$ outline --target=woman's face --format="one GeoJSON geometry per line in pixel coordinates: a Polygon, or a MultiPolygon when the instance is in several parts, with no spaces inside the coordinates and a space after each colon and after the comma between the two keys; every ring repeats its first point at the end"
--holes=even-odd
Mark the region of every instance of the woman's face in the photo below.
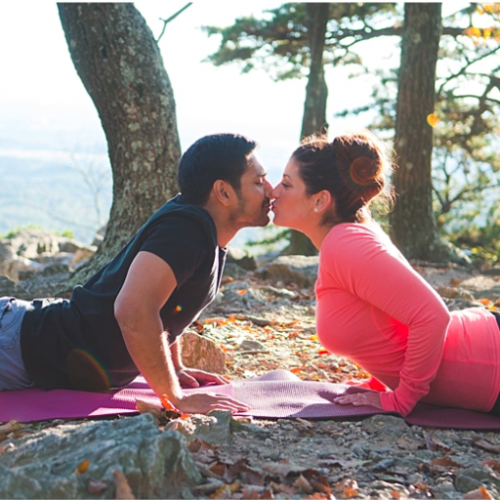
{"type": "Polygon", "coordinates": [[[305,232],[310,228],[312,223],[311,216],[314,209],[314,200],[306,194],[306,186],[299,174],[299,163],[292,157],[284,169],[282,181],[273,189],[273,207],[274,217],[273,221],[276,226],[283,226],[305,232]]]}

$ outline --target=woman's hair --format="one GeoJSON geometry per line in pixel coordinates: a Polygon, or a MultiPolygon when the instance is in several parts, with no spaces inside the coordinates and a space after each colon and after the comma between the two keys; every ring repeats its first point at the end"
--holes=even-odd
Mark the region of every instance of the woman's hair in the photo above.
{"type": "Polygon", "coordinates": [[[326,214],[322,221],[323,224],[345,222],[362,222],[367,216],[366,210],[372,199],[382,193],[386,185],[386,174],[391,168],[390,164],[386,157],[383,144],[370,132],[366,130],[361,132],[338,136],[331,143],[326,136],[311,136],[303,140],[301,144],[291,156],[299,163],[299,174],[306,186],[306,192],[309,196],[326,189],[332,196],[335,201],[336,210],[326,214]]]}

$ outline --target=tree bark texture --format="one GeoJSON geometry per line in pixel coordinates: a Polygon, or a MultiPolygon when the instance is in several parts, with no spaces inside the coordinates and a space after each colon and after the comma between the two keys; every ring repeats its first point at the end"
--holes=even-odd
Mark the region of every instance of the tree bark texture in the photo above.
{"type": "Polygon", "coordinates": [[[433,113],[435,101],[435,86],[436,68],[442,24],[440,3],[406,3],[404,25],[402,39],[401,62],[399,72],[395,140],[394,146],[398,167],[393,175],[393,183],[397,197],[395,208],[390,217],[392,239],[407,258],[429,260],[435,260],[439,252],[436,246],[440,246],[441,242],[432,209],[432,179],[431,172],[432,164],[433,130],[427,120],[428,115],[433,113]]]}
{"type": "MultiPolygon", "coordinates": [[[[328,126],[326,118],[326,108],[328,93],[328,89],[325,79],[323,56],[327,24],[329,19],[329,3],[306,3],[307,14],[308,40],[310,51],[310,65],[301,131],[301,139],[315,133],[327,133],[328,126]]],[[[317,250],[307,236],[297,231],[291,230],[290,243],[283,253],[290,255],[317,255],[317,250]]]]}
{"type": "Polygon", "coordinates": [[[310,49],[310,65],[306,93],[301,133],[301,138],[305,137],[314,133],[323,132],[327,130],[326,108],[328,93],[328,88],[325,79],[323,57],[327,25],[329,18],[329,11],[330,5],[327,3],[307,3],[306,7],[308,23],[308,41],[310,49]]]}
{"type": "Polygon", "coordinates": [[[113,199],[105,238],[95,255],[72,276],[70,287],[83,282],[92,274],[114,257],[117,253],[146,221],[166,200],[178,192],[176,174],[180,153],[173,93],[158,47],[150,30],[142,16],[131,3],[59,3],[58,9],[71,57],[77,72],[97,109],[106,136],[113,177],[113,199]]]}

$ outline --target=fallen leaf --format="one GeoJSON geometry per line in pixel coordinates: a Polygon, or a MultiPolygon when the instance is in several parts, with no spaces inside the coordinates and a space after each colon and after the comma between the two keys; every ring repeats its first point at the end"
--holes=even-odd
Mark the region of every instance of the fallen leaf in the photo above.
{"type": "Polygon", "coordinates": [[[495,445],[490,443],[484,439],[480,438],[473,440],[474,445],[487,451],[495,452],[496,453],[500,453],[500,445],[495,445]]]}
{"type": "Polygon", "coordinates": [[[267,473],[273,476],[278,476],[285,477],[291,472],[295,470],[295,468],[292,464],[288,463],[265,463],[260,467],[267,473]]]}
{"type": "Polygon", "coordinates": [[[242,498],[250,500],[260,500],[261,498],[261,491],[258,490],[253,487],[246,485],[243,487],[242,494],[242,498]]]}
{"type": "Polygon", "coordinates": [[[463,282],[462,281],[462,280],[457,279],[453,278],[450,279],[450,284],[453,285],[458,285],[463,282]]]}
{"type": "Polygon", "coordinates": [[[474,490],[472,490],[466,493],[462,498],[463,499],[470,500],[474,500],[493,499],[493,496],[489,493],[487,489],[482,486],[480,486],[480,487],[474,490]]]}
{"type": "Polygon", "coordinates": [[[442,457],[438,458],[435,458],[430,461],[434,465],[445,468],[454,467],[461,467],[461,465],[446,457],[442,457]]]}
{"type": "Polygon", "coordinates": [[[286,484],[279,484],[272,481],[271,480],[270,485],[270,486],[275,493],[282,493],[290,497],[295,494],[295,492],[294,488],[286,484]]]}
{"type": "Polygon", "coordinates": [[[215,499],[230,499],[232,498],[232,494],[239,490],[241,487],[241,483],[234,483],[230,485],[225,485],[216,490],[210,497],[210,498],[215,499]]]}
{"type": "Polygon", "coordinates": [[[499,472],[500,472],[500,462],[497,461],[490,458],[488,458],[481,462],[482,465],[486,465],[493,469],[494,471],[499,472]]]}
{"type": "Polygon", "coordinates": [[[314,424],[309,421],[306,420],[299,417],[296,417],[295,420],[304,426],[308,428],[313,428],[314,426],[314,424]]]}
{"type": "Polygon", "coordinates": [[[120,500],[131,500],[136,498],[132,491],[126,478],[120,470],[114,470],[113,474],[115,478],[116,491],[115,495],[115,499],[120,500]]]}
{"type": "Polygon", "coordinates": [[[90,480],[88,484],[88,492],[94,495],[99,495],[107,488],[107,484],[103,481],[97,480],[90,480]]]}
{"type": "Polygon", "coordinates": [[[436,451],[440,449],[446,452],[452,451],[451,450],[451,448],[447,445],[440,439],[436,436],[424,431],[423,434],[424,439],[427,446],[430,451],[436,451]]]}
{"type": "Polygon", "coordinates": [[[310,494],[314,492],[314,489],[308,480],[301,474],[293,484],[294,487],[300,489],[305,492],[305,493],[310,494]]]}
{"type": "Polygon", "coordinates": [[[358,490],[352,488],[346,487],[343,489],[343,493],[349,498],[351,498],[357,495],[358,494],[358,490]]]}
{"type": "Polygon", "coordinates": [[[345,495],[349,498],[357,495],[359,489],[357,481],[349,478],[346,478],[335,484],[335,491],[339,493],[343,493],[345,495]]]}
{"type": "Polygon", "coordinates": [[[390,493],[392,498],[399,500],[401,497],[402,493],[400,491],[396,490],[391,490],[391,492],[390,493]]]}
{"type": "Polygon", "coordinates": [[[414,486],[416,489],[425,493],[429,492],[429,486],[422,482],[417,482],[419,483],[414,484],[414,486]]]}
{"type": "Polygon", "coordinates": [[[88,471],[90,465],[90,461],[87,459],[85,459],[77,466],[74,472],[77,476],[78,475],[82,474],[88,471]]]}
{"type": "Polygon", "coordinates": [[[214,465],[210,467],[209,466],[210,471],[218,476],[223,477],[226,471],[226,465],[221,463],[218,463],[214,465]]]}
{"type": "Polygon", "coordinates": [[[416,450],[424,447],[424,443],[423,441],[414,439],[406,435],[402,435],[401,437],[397,439],[396,444],[397,442],[398,447],[404,450],[416,450]]]}

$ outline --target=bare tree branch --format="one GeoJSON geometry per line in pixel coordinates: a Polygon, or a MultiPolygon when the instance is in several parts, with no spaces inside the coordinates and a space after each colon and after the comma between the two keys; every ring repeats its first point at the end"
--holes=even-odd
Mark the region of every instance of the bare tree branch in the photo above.
{"type": "Polygon", "coordinates": [[[490,51],[485,53],[478,57],[472,60],[467,59],[467,63],[461,69],[455,73],[451,74],[448,78],[446,78],[440,86],[438,90],[437,94],[440,95],[444,88],[446,84],[465,73],[469,67],[478,62],[486,58],[500,50],[500,45],[490,51]]]}
{"type": "Polygon", "coordinates": [[[168,18],[169,19],[165,19],[159,18],[164,22],[163,27],[161,32],[156,41],[158,43],[164,34],[166,29],[167,24],[173,20],[189,7],[191,6],[193,2],[188,2],[188,3],[173,15],[168,18]]]}

